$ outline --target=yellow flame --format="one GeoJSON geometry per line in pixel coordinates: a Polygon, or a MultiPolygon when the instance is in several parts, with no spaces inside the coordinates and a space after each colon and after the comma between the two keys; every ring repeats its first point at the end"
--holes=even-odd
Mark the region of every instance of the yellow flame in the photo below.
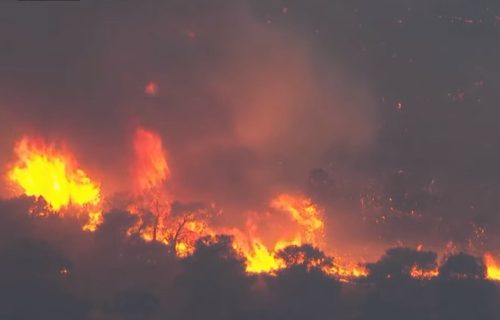
{"type": "Polygon", "coordinates": [[[284,262],[280,259],[276,258],[275,252],[270,250],[263,244],[257,239],[252,241],[252,246],[250,250],[245,252],[244,253],[246,260],[246,271],[250,273],[272,273],[276,271],[285,267],[284,262]]]}
{"type": "Polygon", "coordinates": [[[281,194],[271,201],[271,207],[277,209],[282,210],[288,213],[293,221],[303,228],[304,232],[304,239],[306,243],[317,244],[318,239],[323,235],[324,225],[321,210],[308,198],[299,195],[281,194]]]}
{"type": "Polygon", "coordinates": [[[41,141],[37,141],[24,137],[16,145],[15,150],[16,160],[7,173],[7,178],[21,188],[26,196],[42,197],[48,204],[49,208],[54,213],[65,214],[61,210],[70,206],[81,207],[93,211],[89,213],[89,220],[84,227],[85,230],[94,230],[102,220],[101,211],[97,209],[100,202],[100,186],[89,178],[83,170],[79,169],[77,163],[70,154],[57,150],[51,145],[47,146],[41,141]]]}
{"type": "Polygon", "coordinates": [[[489,252],[484,255],[484,259],[487,270],[487,278],[491,280],[500,281],[500,263],[497,263],[493,257],[489,252]]]}

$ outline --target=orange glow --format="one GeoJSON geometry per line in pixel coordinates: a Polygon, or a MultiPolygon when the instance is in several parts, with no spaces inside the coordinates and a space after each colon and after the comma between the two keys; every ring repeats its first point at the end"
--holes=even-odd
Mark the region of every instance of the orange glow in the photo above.
{"type": "MultiPolygon", "coordinates": [[[[233,236],[233,247],[245,260],[245,271],[250,274],[263,273],[275,276],[279,271],[295,265],[321,269],[324,273],[345,282],[369,275],[363,264],[357,262],[351,257],[330,259],[324,240],[326,222],[323,209],[306,196],[299,194],[281,193],[271,199],[267,208],[258,212],[249,212],[245,227],[239,228],[212,227],[209,223],[215,204],[208,208],[172,209],[173,198],[166,187],[170,174],[165,150],[160,135],[139,126],[135,131],[132,142],[135,157],[131,166],[133,170],[131,178],[133,191],[127,202],[127,209],[138,221],[126,231],[129,236],[137,236],[146,241],[154,241],[164,244],[169,251],[179,257],[186,257],[194,253],[196,242],[203,237],[227,234],[233,236]],[[309,251],[296,248],[287,252],[286,248],[292,246],[300,247],[308,243],[321,254],[309,257],[309,251]]],[[[103,221],[100,184],[91,178],[79,165],[71,153],[52,144],[47,144],[41,140],[24,137],[17,142],[14,149],[15,159],[7,169],[6,179],[22,194],[44,199],[31,208],[33,214],[42,216],[51,215],[63,216],[72,214],[77,217],[84,214],[85,222],[82,228],[86,231],[95,231],[103,221]]],[[[488,280],[500,281],[500,261],[496,261],[491,253],[484,253],[488,280]]],[[[415,265],[408,271],[411,278],[428,280],[438,276],[438,269],[422,269],[415,265]]],[[[457,251],[452,242],[446,245],[445,256],[457,251]]],[[[416,251],[424,251],[424,244],[417,244],[416,251]]],[[[61,275],[70,274],[70,269],[61,269],[61,275]]],[[[459,279],[468,275],[457,275],[459,279]]]]}
{"type": "Polygon", "coordinates": [[[153,198],[134,204],[128,208],[130,213],[137,216],[138,220],[128,231],[128,235],[138,234],[144,241],[157,241],[164,244],[179,257],[185,257],[191,255],[194,251],[196,241],[202,237],[216,234],[209,227],[207,221],[210,214],[200,209],[192,212],[186,212],[173,216],[170,210],[171,205],[167,198],[163,198],[158,194],[154,194],[153,198]]]}
{"type": "Polygon", "coordinates": [[[135,153],[135,166],[134,171],[136,186],[136,192],[140,193],[146,190],[154,188],[165,182],[170,175],[170,171],[166,159],[166,153],[163,147],[162,141],[159,135],[140,127],[136,129],[134,139],[133,145],[135,153]]]}
{"type": "Polygon", "coordinates": [[[245,256],[247,264],[246,271],[250,273],[271,273],[276,271],[285,267],[284,261],[275,257],[275,252],[269,250],[258,240],[254,240],[252,244],[252,250],[246,253],[245,256]]]}
{"type": "Polygon", "coordinates": [[[135,224],[128,229],[128,235],[137,234],[147,241],[158,241],[168,245],[168,235],[165,231],[167,227],[167,219],[170,214],[170,203],[167,197],[161,192],[155,190],[150,192],[146,192],[142,195],[136,197],[131,205],[129,205],[128,210],[131,214],[136,216],[137,220],[135,224]]]}
{"type": "Polygon", "coordinates": [[[238,229],[233,231],[234,239],[234,246],[237,252],[238,252],[246,259],[246,271],[249,273],[266,273],[273,274],[277,271],[286,267],[285,262],[276,257],[276,249],[270,249],[263,244],[261,240],[256,237],[246,237],[242,236],[238,229]]]}
{"type": "Polygon", "coordinates": [[[147,241],[157,241],[164,244],[179,257],[185,257],[193,253],[196,241],[203,236],[214,234],[208,226],[207,219],[211,213],[204,209],[183,212],[173,215],[171,211],[171,197],[168,193],[164,184],[170,176],[170,172],[166,158],[166,153],[161,138],[158,134],[140,127],[135,130],[133,145],[135,153],[134,178],[134,197],[133,202],[127,209],[138,218],[136,223],[128,231],[128,235],[137,234],[147,241]]]}
{"type": "Polygon", "coordinates": [[[151,82],[148,82],[144,89],[144,91],[147,95],[152,96],[156,96],[158,93],[159,87],[157,83],[153,81],[149,81],[151,82]]]}
{"type": "Polygon", "coordinates": [[[323,271],[327,274],[338,277],[341,281],[346,282],[350,281],[352,279],[364,277],[368,276],[368,270],[364,266],[364,265],[360,263],[350,259],[338,259],[336,258],[332,267],[327,268],[323,268],[323,271]]]}
{"type": "Polygon", "coordinates": [[[273,234],[270,236],[259,230],[258,222],[253,220],[256,218],[252,215],[247,222],[246,231],[242,232],[238,230],[232,232],[238,249],[246,259],[246,271],[250,273],[268,273],[272,274],[281,269],[287,267],[285,262],[276,256],[279,251],[289,246],[294,245],[311,244],[318,245],[323,235],[324,225],[322,218],[322,212],[311,200],[303,196],[287,194],[283,193],[274,198],[270,203],[270,208],[274,210],[273,213],[267,213],[264,217],[265,222],[275,223],[275,219],[279,219],[282,213],[286,214],[286,221],[277,222],[288,226],[282,230],[273,229],[273,234]],[[263,242],[264,237],[269,241],[263,242]]]}
{"type": "MultiPolygon", "coordinates": [[[[246,232],[243,233],[239,230],[233,231],[235,247],[246,259],[246,272],[251,273],[266,273],[274,276],[278,270],[288,268],[287,262],[278,256],[278,252],[290,246],[300,246],[306,244],[310,244],[321,249],[324,233],[325,223],[323,219],[323,211],[307,197],[283,193],[274,198],[270,203],[270,208],[275,210],[274,214],[263,215],[265,220],[274,224],[275,214],[285,213],[289,224],[285,221],[280,221],[279,224],[287,224],[282,235],[279,228],[272,228],[272,241],[265,243],[260,239],[270,237],[261,233],[255,218],[247,221],[246,232]]],[[[323,264],[323,261],[308,261],[307,267],[317,267],[327,274],[336,277],[343,281],[348,281],[352,279],[367,276],[368,272],[364,266],[351,260],[342,259],[331,264],[323,264]]],[[[301,264],[305,263],[303,254],[299,252],[288,263],[301,264]]]]}
{"type": "Polygon", "coordinates": [[[490,253],[486,253],[485,255],[484,253],[484,260],[487,270],[487,277],[488,279],[496,281],[500,281],[500,263],[495,261],[493,257],[490,253]]]}
{"type": "Polygon", "coordinates": [[[419,279],[430,279],[438,276],[439,274],[439,272],[437,268],[429,270],[425,270],[421,269],[416,266],[413,266],[410,271],[410,275],[412,278],[419,279]]]}
{"type": "MultiPolygon", "coordinates": [[[[273,275],[278,271],[287,267],[287,262],[278,257],[278,252],[289,246],[300,246],[306,244],[320,247],[323,236],[325,224],[323,220],[322,210],[308,198],[300,195],[280,194],[271,201],[270,208],[276,210],[275,214],[285,213],[290,223],[285,229],[289,233],[280,235],[280,230],[273,228],[273,241],[265,245],[261,238],[267,235],[261,233],[258,227],[258,223],[251,218],[247,223],[246,233],[236,230],[231,231],[234,237],[235,247],[246,259],[246,272],[251,273],[267,273],[273,275]]],[[[321,261],[309,261],[307,267],[319,267],[327,274],[338,277],[346,281],[350,279],[366,276],[368,271],[360,264],[345,259],[331,265],[321,265],[321,261]]],[[[302,264],[305,258],[299,253],[292,259],[294,264],[302,264]]],[[[271,220],[276,217],[272,215],[265,215],[265,220],[271,220]]]]}
{"type": "Polygon", "coordinates": [[[303,242],[317,245],[323,235],[324,227],[321,210],[308,198],[301,196],[295,196],[288,194],[281,194],[271,202],[271,207],[277,209],[282,210],[289,214],[292,220],[302,228],[303,242]]]}
{"type": "Polygon", "coordinates": [[[86,209],[88,216],[88,220],[83,229],[93,232],[102,221],[102,214],[99,208],[101,197],[99,184],[90,179],[88,175],[80,168],[70,153],[58,150],[52,145],[46,145],[43,141],[25,137],[18,141],[15,147],[16,159],[7,173],[8,180],[18,186],[25,195],[43,199],[47,202],[49,211],[40,214],[56,214],[63,215],[69,207],[86,209]]]}

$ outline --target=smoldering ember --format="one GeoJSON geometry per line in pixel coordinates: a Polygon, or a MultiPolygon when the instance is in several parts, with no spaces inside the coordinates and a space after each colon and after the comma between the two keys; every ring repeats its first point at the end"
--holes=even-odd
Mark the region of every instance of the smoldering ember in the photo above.
{"type": "Polygon", "coordinates": [[[5,1],[0,6],[0,320],[158,320],[162,319],[313,320],[500,320],[500,63],[500,0],[151,0],[5,1]]]}

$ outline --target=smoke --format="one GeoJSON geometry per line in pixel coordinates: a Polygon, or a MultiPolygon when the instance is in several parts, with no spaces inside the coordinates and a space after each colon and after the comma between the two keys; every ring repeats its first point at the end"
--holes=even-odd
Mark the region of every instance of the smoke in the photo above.
{"type": "MultiPolygon", "coordinates": [[[[120,10],[93,0],[73,6],[28,6],[10,5],[5,9],[23,16],[19,21],[7,20],[3,23],[15,32],[7,36],[12,50],[21,53],[18,57],[10,57],[9,68],[3,76],[3,111],[10,124],[2,130],[19,134],[29,132],[64,140],[75,149],[77,156],[99,180],[109,195],[125,186],[130,153],[131,132],[136,124],[143,124],[159,131],[165,141],[174,174],[170,183],[178,197],[223,203],[230,210],[261,206],[278,190],[300,188],[310,168],[327,163],[327,152],[340,145],[358,153],[371,144],[375,136],[373,101],[367,85],[361,85],[336,61],[322,56],[313,45],[314,36],[301,34],[284,26],[270,26],[244,1],[207,4],[197,1],[142,2],[138,4],[131,1],[120,4],[120,10]],[[144,93],[144,88],[151,80],[159,87],[153,97],[144,93]],[[34,31],[27,27],[30,20],[52,22],[34,31]],[[24,37],[35,37],[45,43],[18,41],[24,37]]],[[[16,139],[16,134],[9,134],[5,148],[16,139]]]]}
{"type": "MultiPolygon", "coordinates": [[[[319,271],[299,265],[279,272],[276,277],[249,275],[227,237],[200,240],[194,255],[182,261],[170,254],[164,246],[127,235],[127,230],[138,221],[125,211],[106,212],[104,223],[95,233],[82,233],[79,218],[50,216],[40,220],[28,215],[32,199],[0,201],[0,246],[2,259],[1,318],[26,319],[36,316],[54,319],[196,319],[202,317],[249,319],[339,318],[344,319],[495,319],[499,312],[491,302],[498,298],[498,290],[484,278],[484,266],[472,256],[455,254],[462,251],[481,256],[487,249],[497,256],[500,251],[498,207],[498,91],[498,4],[488,1],[369,1],[289,0],[257,1],[191,0],[106,2],[91,0],[68,3],[3,2],[0,6],[0,39],[5,49],[0,51],[0,166],[11,164],[14,142],[26,134],[66,145],[87,175],[99,183],[107,203],[123,209],[116,199],[133,189],[134,132],[140,125],[160,134],[171,174],[164,185],[173,201],[172,212],[204,207],[222,213],[215,218],[217,226],[242,226],[252,213],[270,211],[270,200],[283,192],[297,192],[311,198],[325,214],[325,249],[336,258],[365,257],[370,275],[364,282],[345,284],[319,271]],[[440,266],[439,277],[424,283],[408,276],[414,267],[430,272],[440,266]],[[437,261],[444,251],[455,253],[452,259],[437,261]],[[422,245],[427,251],[411,250],[422,245]]],[[[270,232],[284,227],[273,220],[263,224],[270,232]]],[[[9,188],[0,182],[0,195],[10,196],[9,188]]],[[[301,246],[298,255],[319,254],[301,246]]]]}

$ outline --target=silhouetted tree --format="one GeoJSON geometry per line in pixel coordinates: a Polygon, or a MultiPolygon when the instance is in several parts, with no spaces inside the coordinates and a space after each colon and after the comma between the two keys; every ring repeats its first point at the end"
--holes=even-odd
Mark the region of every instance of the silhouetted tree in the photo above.
{"type": "Polygon", "coordinates": [[[322,319],[333,318],[337,314],[338,308],[338,303],[341,287],[340,282],[335,278],[326,274],[321,268],[332,266],[332,259],[326,256],[322,251],[309,245],[304,245],[300,246],[290,246],[280,251],[277,255],[284,260],[287,266],[285,269],[279,271],[275,277],[267,278],[271,299],[266,313],[264,319],[322,319]]]}
{"type": "Polygon", "coordinates": [[[196,242],[195,253],[182,261],[182,271],[177,280],[175,286],[179,296],[179,310],[178,319],[202,319],[208,316],[214,319],[245,319],[249,316],[246,309],[250,295],[251,278],[245,274],[244,261],[234,250],[232,246],[232,238],[227,236],[204,237],[196,242]]]}
{"type": "Polygon", "coordinates": [[[23,240],[15,243],[11,246],[0,252],[0,319],[20,320],[31,319],[49,319],[53,320],[84,319],[87,311],[87,304],[80,301],[64,290],[62,285],[66,277],[71,276],[70,262],[44,242],[32,240],[23,240]]]}
{"type": "Polygon", "coordinates": [[[440,275],[437,283],[438,309],[440,319],[451,320],[465,320],[469,319],[486,320],[491,320],[498,319],[495,313],[495,304],[498,304],[495,285],[485,279],[486,269],[482,260],[464,253],[460,253],[449,257],[440,268],[440,275]]]}

